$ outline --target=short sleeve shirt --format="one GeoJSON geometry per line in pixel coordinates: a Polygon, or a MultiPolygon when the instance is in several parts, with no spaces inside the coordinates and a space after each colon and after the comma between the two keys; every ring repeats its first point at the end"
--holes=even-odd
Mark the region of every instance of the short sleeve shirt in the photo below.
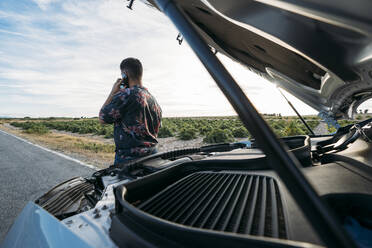
{"type": "Polygon", "coordinates": [[[145,87],[135,86],[134,87],[122,89],[115,95],[110,103],[102,108],[98,117],[106,123],[114,123],[114,139],[116,147],[116,156],[120,159],[134,158],[148,155],[153,153],[158,142],[157,137],[161,123],[162,111],[156,100],[145,87]]]}

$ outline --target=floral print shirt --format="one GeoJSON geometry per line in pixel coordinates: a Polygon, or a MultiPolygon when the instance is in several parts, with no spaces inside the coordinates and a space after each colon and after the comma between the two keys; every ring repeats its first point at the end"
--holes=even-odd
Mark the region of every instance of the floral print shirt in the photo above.
{"type": "Polygon", "coordinates": [[[109,124],[114,123],[114,139],[116,147],[116,153],[115,164],[121,163],[122,161],[148,155],[156,152],[155,147],[158,142],[157,137],[161,123],[162,111],[156,100],[145,87],[137,86],[132,86],[134,87],[122,89],[114,95],[112,101],[101,109],[99,116],[100,119],[109,124]]]}

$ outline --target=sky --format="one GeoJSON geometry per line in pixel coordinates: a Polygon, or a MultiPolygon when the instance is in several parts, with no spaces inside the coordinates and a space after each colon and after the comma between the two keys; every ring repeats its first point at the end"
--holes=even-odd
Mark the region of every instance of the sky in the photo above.
{"type": "MultiPolygon", "coordinates": [[[[21,117],[27,116],[34,117],[66,116],[73,117],[90,117],[97,116],[100,108],[107,97],[113,84],[120,75],[119,64],[125,57],[135,57],[141,60],[144,68],[143,83],[155,97],[161,106],[165,117],[186,116],[223,116],[236,114],[213,80],[185,41],[180,46],[176,40],[178,32],[171,22],[160,12],[147,6],[139,1],[135,1],[132,11],[126,8],[127,1],[116,0],[0,0],[0,116],[21,117]]],[[[284,115],[295,115],[273,84],[251,72],[241,65],[222,55],[218,56],[256,107],[262,113],[280,113],[284,115]]],[[[295,98],[286,94],[301,114],[317,114],[314,110],[295,98]]]]}

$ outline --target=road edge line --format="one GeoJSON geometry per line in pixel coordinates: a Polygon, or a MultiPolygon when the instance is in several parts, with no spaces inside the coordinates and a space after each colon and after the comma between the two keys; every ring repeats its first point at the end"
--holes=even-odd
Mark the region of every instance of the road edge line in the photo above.
{"type": "Polygon", "coordinates": [[[19,137],[13,134],[0,130],[0,132],[13,137],[26,143],[34,146],[45,151],[47,151],[54,154],[71,161],[75,162],[79,164],[95,170],[100,170],[96,166],[89,164],[83,162],[77,159],[76,159],[64,154],[50,149],[31,142],[25,139],[19,137]]]}

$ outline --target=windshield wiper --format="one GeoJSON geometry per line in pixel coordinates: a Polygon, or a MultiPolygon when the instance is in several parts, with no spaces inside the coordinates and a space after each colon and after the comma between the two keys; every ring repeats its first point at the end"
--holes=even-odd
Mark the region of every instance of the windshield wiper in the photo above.
{"type": "Polygon", "coordinates": [[[133,169],[137,166],[147,161],[159,158],[164,159],[171,159],[169,160],[175,159],[179,157],[199,153],[206,153],[206,154],[214,152],[226,152],[234,150],[240,148],[246,148],[248,144],[238,142],[236,143],[223,143],[203,146],[196,148],[188,148],[158,153],[137,159],[126,163],[120,164],[117,167],[127,171],[133,169]]]}
{"type": "Polygon", "coordinates": [[[280,93],[285,99],[289,105],[294,111],[296,114],[300,119],[307,129],[308,129],[312,136],[315,136],[315,133],[313,131],[303,118],[292,104],[282,92],[280,89],[281,88],[277,88],[280,93]]]}
{"type": "MultiPolygon", "coordinates": [[[[131,171],[139,169],[143,167],[142,164],[149,161],[160,158],[165,160],[167,159],[174,160],[180,157],[200,153],[205,154],[209,154],[213,152],[226,152],[241,148],[250,148],[251,142],[237,142],[235,143],[222,143],[209,145],[193,148],[188,148],[168,151],[154,154],[143,157],[121,164],[117,165],[112,165],[108,168],[95,172],[92,176],[96,178],[104,176],[109,175],[113,176],[118,174],[124,176],[129,176],[131,171]]],[[[154,168],[154,172],[158,170],[154,168]]]]}
{"type": "MultiPolygon", "coordinates": [[[[371,122],[372,122],[372,118],[370,118],[365,120],[358,123],[352,124],[342,127],[340,127],[334,135],[330,139],[318,142],[316,148],[316,150],[317,156],[332,151],[341,151],[346,149],[348,145],[352,143],[356,140],[362,135],[365,136],[363,132],[362,128],[371,122]],[[346,134],[349,134],[349,138],[348,136],[340,145],[335,146],[335,142],[336,144],[343,136],[344,138],[346,134]]],[[[368,136],[367,139],[369,139],[368,136]]]]}

